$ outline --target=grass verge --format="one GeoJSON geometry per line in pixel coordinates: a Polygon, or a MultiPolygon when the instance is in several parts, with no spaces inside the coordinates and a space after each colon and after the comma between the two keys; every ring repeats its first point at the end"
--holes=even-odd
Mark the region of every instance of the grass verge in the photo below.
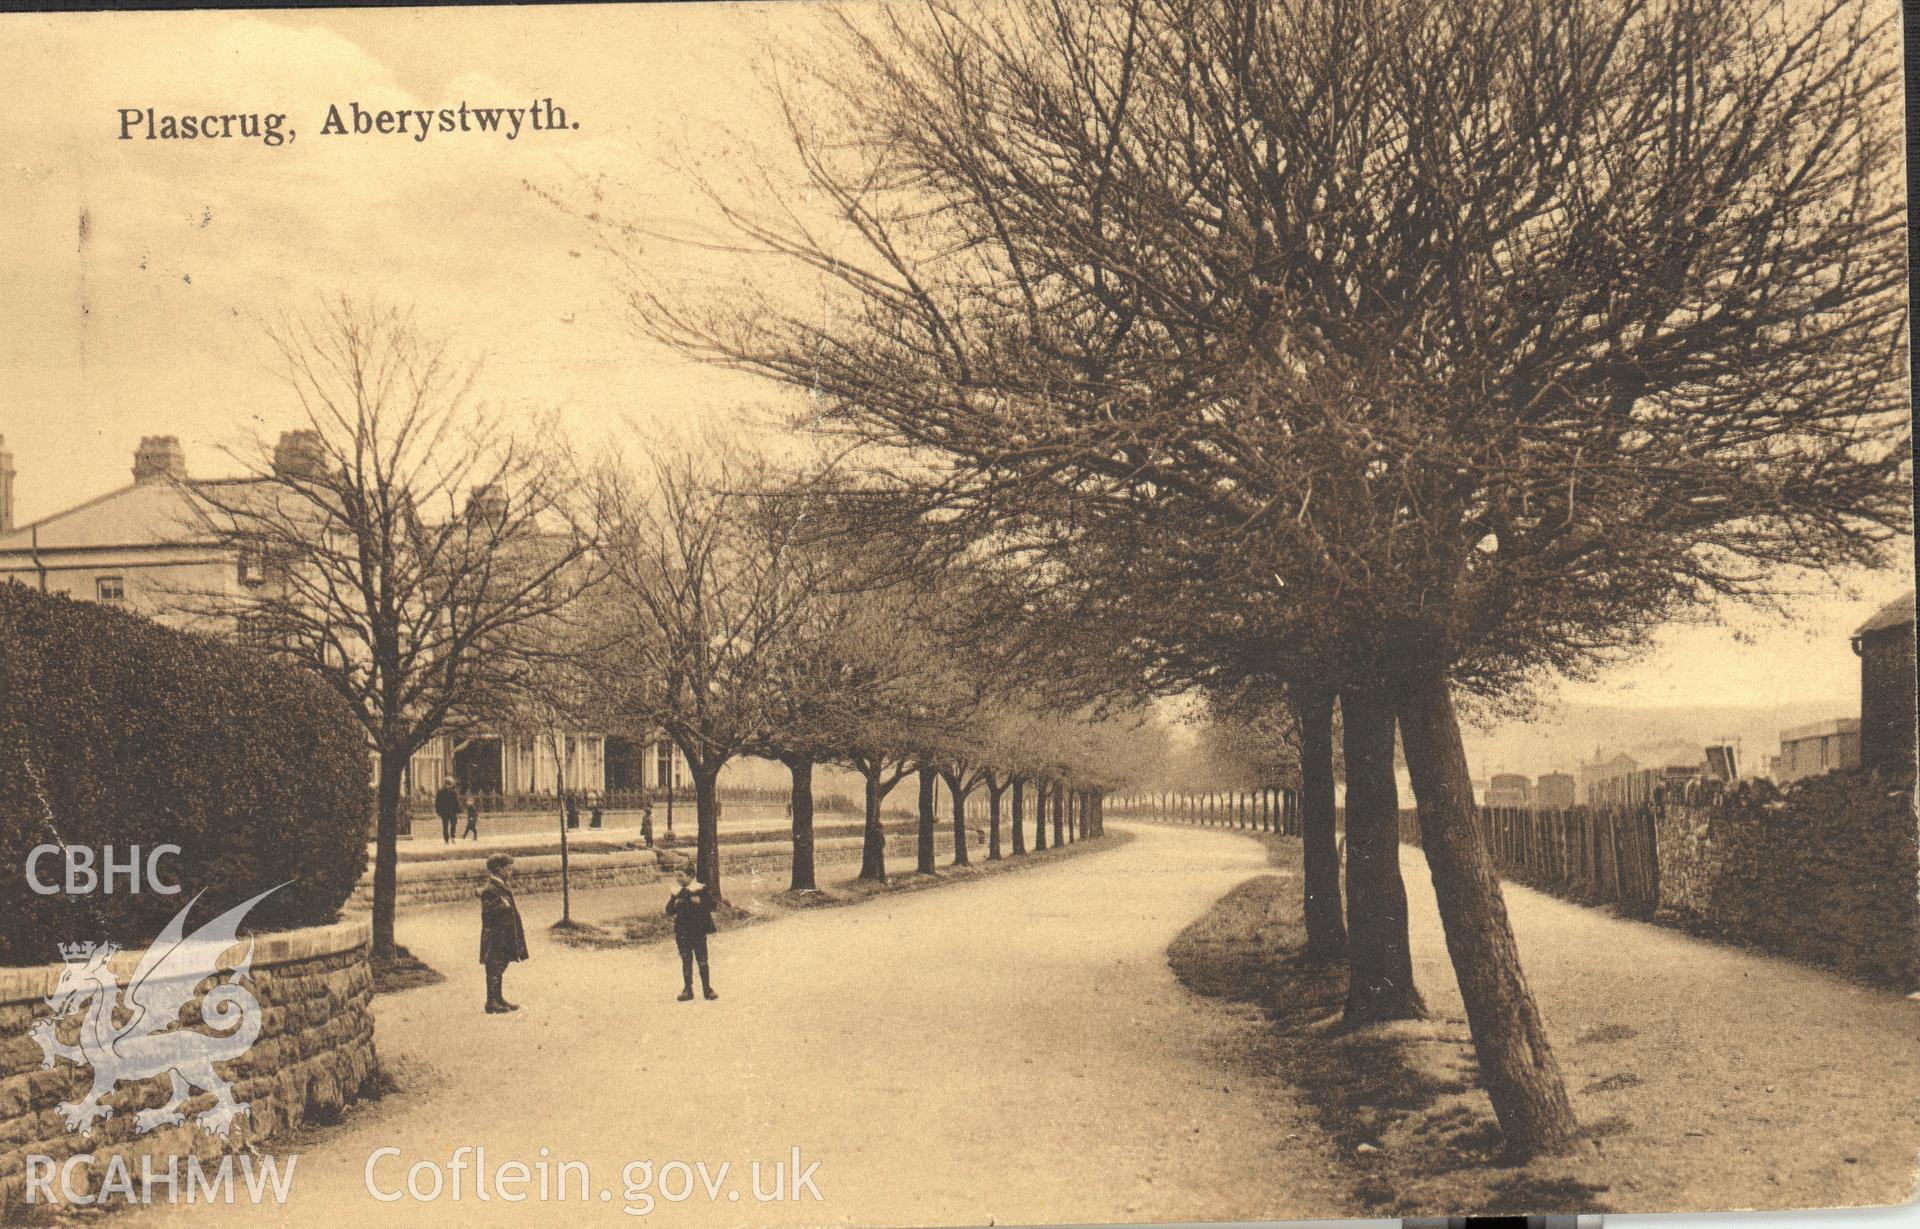
{"type": "Polygon", "coordinates": [[[445,980],[445,976],[416,957],[406,947],[396,946],[392,959],[377,959],[372,962],[375,994],[391,993],[439,983],[445,980]]]}
{"type": "MultiPolygon", "coordinates": [[[[1595,1144],[1585,1140],[1568,1156],[1541,1158],[1520,1167],[1503,1161],[1501,1134],[1479,1082],[1465,1020],[1446,1016],[1343,1032],[1337,1025],[1345,994],[1345,969],[1305,962],[1300,843],[1287,838],[1262,837],[1276,872],[1243,882],[1178,936],[1168,950],[1170,966],[1184,985],[1203,995],[1256,1005],[1272,1030],[1271,1043],[1229,1060],[1280,1078],[1301,1091],[1323,1131],[1336,1143],[1358,1213],[1377,1217],[1538,1215],[1605,1212],[1604,1187],[1584,1180],[1580,1173],[1595,1144]]],[[[1589,1123],[1590,1133],[1605,1135],[1612,1127],[1589,1123]]]]}

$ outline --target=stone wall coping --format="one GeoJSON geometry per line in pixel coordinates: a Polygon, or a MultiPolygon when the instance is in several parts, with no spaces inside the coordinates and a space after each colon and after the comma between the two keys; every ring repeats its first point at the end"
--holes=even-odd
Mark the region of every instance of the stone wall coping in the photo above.
{"type": "MultiPolygon", "coordinates": [[[[400,863],[396,868],[396,878],[401,881],[472,880],[476,888],[486,876],[484,856],[470,859],[442,859],[400,863]]],[[[619,850],[572,854],[570,861],[577,866],[614,867],[653,865],[659,860],[654,850],[619,850]]],[[[523,856],[513,855],[515,871],[558,871],[561,864],[560,854],[523,856]]],[[[370,872],[361,882],[370,882],[370,872]]]]}
{"type": "MultiPolygon", "coordinates": [[[[371,948],[371,917],[366,914],[348,914],[331,924],[280,931],[262,932],[250,936],[253,942],[252,964],[256,968],[264,968],[371,948]]],[[[51,964],[0,968],[0,1006],[45,1000],[53,994],[66,964],[58,962],[51,964]]],[[[120,950],[108,960],[108,967],[124,981],[132,973],[147,948],[120,950]]]]}

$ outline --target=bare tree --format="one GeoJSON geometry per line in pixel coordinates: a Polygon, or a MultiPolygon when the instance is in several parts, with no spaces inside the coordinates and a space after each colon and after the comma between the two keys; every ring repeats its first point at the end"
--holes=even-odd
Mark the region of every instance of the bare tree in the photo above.
{"type": "Polygon", "coordinates": [[[1577,670],[1638,644],[1658,622],[1712,597],[1765,598],[1784,567],[1866,563],[1909,522],[1897,363],[1904,320],[1892,18],[1849,0],[1790,11],[1745,0],[1662,6],[1627,0],[1422,5],[1403,0],[1121,0],[1001,14],[935,6],[921,19],[890,11],[842,41],[855,66],[787,113],[808,189],[838,215],[830,232],[723,202],[744,244],[812,268],[842,296],[833,311],[791,310],[750,289],[709,312],[641,294],[654,331],[692,352],[809,388],[826,427],[903,456],[939,453],[945,469],[898,472],[950,520],[1024,528],[1035,549],[1112,561],[1167,561],[1165,586],[1196,597],[1204,643],[1221,619],[1290,656],[1330,662],[1336,683],[1395,696],[1441,914],[1490,1097],[1514,1152],[1561,1148],[1577,1129],[1476,828],[1452,694],[1462,684],[1496,692],[1548,670],[1577,670]]]}
{"type": "MultiPolygon", "coordinates": [[[[817,889],[813,833],[812,775],[818,763],[852,763],[866,782],[864,877],[884,880],[884,831],[878,808],[905,765],[888,763],[888,749],[898,749],[905,735],[900,721],[923,660],[915,648],[916,598],[888,570],[893,554],[831,522],[804,545],[818,578],[785,634],[773,665],[769,724],[754,752],[782,763],[789,770],[793,843],[790,891],[817,889]]],[[[769,514],[788,518],[836,517],[840,511],[822,503],[832,497],[818,475],[800,480],[770,503],[769,514]]]]}
{"type": "Polygon", "coordinates": [[[373,916],[375,956],[393,957],[398,816],[409,761],[438,733],[489,709],[522,668],[513,646],[519,635],[566,605],[581,589],[592,538],[588,521],[574,503],[564,458],[520,441],[473,402],[476,367],[453,357],[446,342],[423,333],[408,313],[341,302],[317,320],[288,323],[271,334],[304,426],[239,458],[249,473],[237,481],[195,483],[211,533],[240,560],[240,585],[188,599],[234,618],[243,637],[314,668],[351,706],[366,732],[377,766],[373,916]]]}
{"type": "Polygon", "coordinates": [[[789,504],[766,498],[778,483],[768,463],[715,439],[701,448],[660,454],[651,461],[644,486],[611,464],[601,474],[605,561],[609,580],[602,602],[611,636],[599,662],[616,710],[626,722],[661,729],[680,750],[695,781],[698,875],[720,895],[717,833],[719,772],[731,758],[773,739],[792,636],[801,626],[822,578],[805,546],[808,530],[780,512],[789,504]]]}

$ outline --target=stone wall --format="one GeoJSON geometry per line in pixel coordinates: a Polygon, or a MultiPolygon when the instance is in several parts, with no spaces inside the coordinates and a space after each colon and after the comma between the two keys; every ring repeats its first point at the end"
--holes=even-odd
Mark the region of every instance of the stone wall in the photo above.
{"type": "Polygon", "coordinates": [[[1720,807],[1671,804],[1652,809],[1660,872],[1659,907],[1666,912],[1695,920],[1711,915],[1715,888],[1719,877],[1724,836],[1719,819],[1723,812],[1720,807]]]}
{"type": "MultiPolygon", "coordinates": [[[[1629,916],[1649,916],[1734,942],[1748,943],[1904,991],[1920,990],[1920,824],[1915,821],[1912,778],[1854,769],[1794,781],[1783,793],[1763,783],[1728,788],[1702,781],[1654,802],[1557,810],[1480,807],[1475,816],[1490,858],[1501,877],[1580,903],[1613,905],[1629,916]]],[[[1416,810],[1401,812],[1401,840],[1416,847],[1421,842],[1416,810]]]]}
{"type": "MultiPolygon", "coordinates": [[[[687,834],[670,846],[663,844],[651,850],[583,851],[570,856],[569,879],[574,890],[647,883],[692,863],[695,841],[687,834]]],[[[471,858],[404,861],[396,868],[396,906],[401,909],[472,901],[485,875],[483,855],[471,858]]],[[[750,844],[723,844],[719,847],[722,870],[729,873],[784,874],[791,860],[791,842],[784,840],[750,844]]],[[[560,857],[556,854],[516,856],[512,870],[516,895],[524,897],[561,891],[560,857]]],[[[819,864],[859,857],[864,838],[854,835],[815,840],[815,857],[819,864]]],[[[915,855],[917,836],[890,825],[887,842],[888,860],[915,855]]],[[[360,910],[371,909],[371,871],[359,881],[346,907],[360,910]]],[[[983,857],[986,846],[985,829],[973,831],[970,850],[983,857]]],[[[949,819],[937,830],[942,849],[950,853],[951,828],[949,819]]]]}
{"type": "MultiPolygon", "coordinates": [[[[90,1137],[70,1130],[55,1106],[85,1097],[94,1072],[62,1059],[45,1069],[42,1049],[30,1032],[35,1022],[52,1016],[48,1003],[64,967],[60,965],[0,969],[0,1220],[16,1219],[24,1210],[27,1157],[48,1156],[56,1165],[81,1152],[94,1157],[72,1185],[95,1191],[117,1157],[138,1177],[143,1155],[155,1172],[165,1171],[170,1157],[208,1159],[248,1148],[303,1122],[328,1120],[371,1090],[376,1067],[371,1011],[370,924],[364,916],[326,926],[261,935],[255,939],[250,983],[261,1008],[261,1033],[245,1054],[214,1067],[232,1085],[235,1099],[250,1106],[224,1139],[197,1127],[194,1117],[214,1105],[214,1095],[198,1090],[181,1107],[185,1122],[136,1134],[135,1114],[167,1102],[171,1082],[165,1074],[119,1085],[103,1099],[113,1114],[94,1123],[90,1137]]],[[[142,952],[116,953],[108,965],[124,986],[142,952]]],[[[81,1017],[77,1011],[57,1023],[56,1037],[74,1045],[81,1017]]],[[[185,1019],[194,1021],[198,1007],[189,1007],[185,1019]]]]}
{"type": "Polygon", "coordinates": [[[1916,827],[1911,781],[1856,769],[1798,781],[1780,797],[1734,795],[1713,803],[1668,804],[1657,818],[1661,909],[1672,917],[1719,934],[1905,990],[1920,988],[1920,831],[1916,827]]]}
{"type": "MultiPolygon", "coordinates": [[[[396,900],[399,908],[473,901],[486,875],[484,858],[402,862],[396,869],[396,900]]],[[[650,850],[625,850],[612,852],[581,853],[570,858],[569,877],[574,890],[650,881],[662,873],[656,853],[650,850]]],[[[560,891],[560,857],[556,854],[516,857],[512,869],[515,892],[522,897],[560,891]]],[[[346,906],[351,909],[371,909],[372,891],[370,872],[360,880],[346,906]]]]}

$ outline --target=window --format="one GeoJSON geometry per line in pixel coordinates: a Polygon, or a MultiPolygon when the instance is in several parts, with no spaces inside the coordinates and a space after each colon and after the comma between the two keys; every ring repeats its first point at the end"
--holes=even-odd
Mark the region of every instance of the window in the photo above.
{"type": "Polygon", "coordinates": [[[102,602],[119,603],[125,601],[124,579],[120,576],[102,576],[96,578],[96,598],[102,602]]]}
{"type": "Polygon", "coordinates": [[[278,550],[264,542],[250,542],[241,547],[236,560],[237,578],[242,586],[250,588],[283,581],[287,571],[287,555],[284,549],[278,550]]]}

